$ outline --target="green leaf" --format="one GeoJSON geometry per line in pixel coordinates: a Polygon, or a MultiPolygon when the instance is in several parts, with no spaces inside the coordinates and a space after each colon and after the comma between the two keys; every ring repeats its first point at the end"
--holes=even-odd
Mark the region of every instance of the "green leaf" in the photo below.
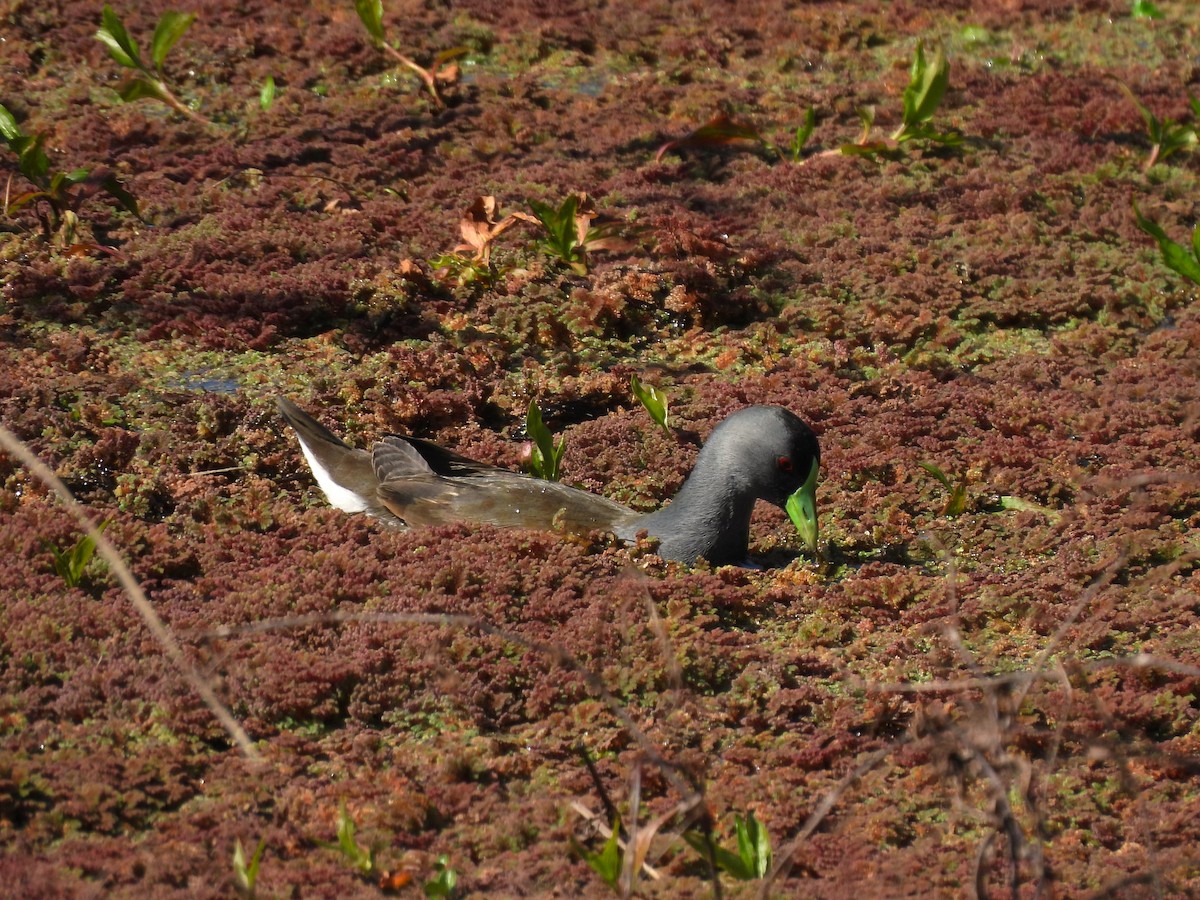
{"type": "Polygon", "coordinates": [[[974,45],[990,44],[993,40],[992,34],[986,27],[975,25],[967,25],[962,28],[960,32],[960,38],[965,44],[974,45]]]}
{"type": "Polygon", "coordinates": [[[583,258],[576,228],[576,214],[578,210],[579,197],[571,195],[556,209],[550,205],[536,201],[530,201],[530,207],[546,232],[545,244],[553,254],[574,267],[582,263],[583,258]]]}
{"type": "MultiPolygon", "coordinates": [[[[88,565],[93,557],[96,547],[96,542],[90,534],[84,534],[70,550],[61,550],[43,540],[43,546],[51,553],[53,569],[63,580],[67,587],[76,587],[82,582],[88,565]]],[[[95,527],[101,533],[111,524],[111,520],[105,520],[95,527]]]]}
{"type": "Polygon", "coordinates": [[[621,823],[618,816],[613,823],[610,836],[601,850],[597,852],[588,850],[572,837],[571,842],[574,849],[595,872],[614,890],[618,890],[622,865],[622,856],[619,841],[621,823]]]}
{"type": "Polygon", "coordinates": [[[950,70],[942,46],[937,46],[931,61],[926,60],[923,43],[919,41],[910,72],[910,81],[903,95],[903,115],[901,127],[892,135],[896,139],[908,129],[933,117],[948,87],[950,70]]]}
{"type": "Polygon", "coordinates": [[[704,834],[694,831],[690,831],[683,834],[684,840],[706,859],[709,858],[710,847],[713,854],[713,861],[717,869],[725,872],[739,880],[750,880],[754,877],[750,870],[743,862],[740,856],[719,845],[714,839],[711,844],[704,834]]]}
{"type": "Polygon", "coordinates": [[[530,470],[538,477],[551,481],[559,481],[561,460],[565,450],[565,436],[561,437],[556,445],[550,432],[544,424],[540,409],[535,400],[531,400],[527,414],[526,431],[532,442],[530,450],[530,470]]]}
{"type": "Polygon", "coordinates": [[[49,160],[42,147],[44,140],[44,136],[40,134],[32,136],[22,134],[11,143],[12,148],[18,153],[18,166],[23,175],[39,187],[43,187],[50,170],[49,160]]]}
{"type": "Polygon", "coordinates": [[[102,10],[102,26],[97,32],[95,36],[107,46],[110,56],[121,65],[125,67],[145,71],[146,67],[141,60],[137,43],[128,33],[123,23],[107,3],[102,10]]]}
{"type": "Polygon", "coordinates": [[[149,78],[136,77],[131,79],[118,89],[118,95],[125,102],[133,102],[139,99],[150,98],[169,103],[168,94],[160,83],[149,78]]]}
{"type": "Polygon", "coordinates": [[[1142,118],[1153,143],[1158,143],[1161,136],[1162,126],[1157,118],[1138,98],[1126,83],[1114,77],[1114,81],[1135,107],[1142,118]]]}
{"type": "Polygon", "coordinates": [[[735,827],[737,836],[739,857],[744,867],[745,879],[765,877],[771,868],[772,854],[770,840],[765,825],[759,823],[751,811],[745,820],[735,816],[735,827]]]}
{"type": "Polygon", "coordinates": [[[436,877],[423,884],[423,891],[426,897],[451,897],[457,884],[458,874],[449,864],[449,857],[444,854],[439,856],[435,863],[436,877]]]}
{"type": "Polygon", "coordinates": [[[275,81],[273,76],[268,75],[263,82],[260,92],[259,98],[260,106],[264,112],[268,110],[273,103],[275,97],[276,89],[275,81]]]}
{"type": "Polygon", "coordinates": [[[1157,5],[1149,0],[1135,0],[1132,4],[1130,14],[1132,18],[1155,19],[1163,19],[1164,15],[1157,5]]]}
{"type": "Polygon", "coordinates": [[[115,175],[109,174],[101,183],[103,190],[117,201],[119,205],[142,222],[146,222],[140,212],[136,198],[122,185],[115,175]]]}
{"type": "Polygon", "coordinates": [[[251,858],[247,861],[242,843],[239,838],[235,843],[233,858],[233,866],[237,885],[241,892],[248,896],[254,896],[261,859],[266,846],[265,839],[260,839],[251,858]]]}
{"type": "Polygon", "coordinates": [[[337,833],[338,847],[346,859],[356,868],[365,875],[373,874],[375,867],[374,848],[365,849],[359,845],[355,838],[356,828],[354,821],[347,811],[344,801],[340,804],[337,833]]]}
{"type": "Polygon", "coordinates": [[[355,0],[355,8],[364,26],[373,39],[379,43],[385,43],[385,35],[382,22],[383,11],[382,0],[355,0]]]}
{"type": "Polygon", "coordinates": [[[1136,222],[1139,228],[1157,241],[1164,262],[1169,268],[1196,284],[1200,284],[1200,245],[1197,241],[1196,232],[1193,232],[1192,251],[1173,241],[1158,224],[1142,216],[1136,202],[1132,204],[1136,222]]]}
{"type": "Polygon", "coordinates": [[[665,392],[661,391],[653,385],[643,384],[636,375],[631,375],[631,390],[634,395],[647,411],[653,421],[670,437],[672,432],[667,424],[668,398],[665,392]]]}
{"type": "Polygon", "coordinates": [[[953,486],[948,476],[935,464],[927,462],[919,462],[918,465],[926,471],[942,484],[948,490],[952,490],[953,486]]]}
{"type": "Polygon", "coordinates": [[[0,104],[0,133],[11,147],[15,141],[24,136],[24,134],[13,116],[6,107],[0,104]]]}
{"type": "Polygon", "coordinates": [[[806,111],[803,121],[796,131],[791,144],[791,156],[794,161],[799,160],[803,150],[815,129],[816,117],[815,107],[810,106],[806,111]]]}
{"type": "Polygon", "coordinates": [[[157,24],[152,38],[151,55],[155,68],[160,71],[167,55],[170,50],[189,28],[196,18],[195,14],[188,14],[168,10],[162,14],[157,24]]]}

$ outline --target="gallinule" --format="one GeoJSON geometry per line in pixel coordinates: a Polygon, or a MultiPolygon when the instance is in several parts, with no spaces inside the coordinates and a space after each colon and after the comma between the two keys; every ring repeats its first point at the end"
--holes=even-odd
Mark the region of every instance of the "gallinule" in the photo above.
{"type": "Polygon", "coordinates": [[[579,533],[605,529],[625,540],[634,540],[641,530],[658,539],[660,556],[689,563],[701,557],[716,565],[746,563],[750,520],[755,501],[762,499],[786,510],[811,552],[816,550],[818,532],[814,494],[819,465],[819,446],[814,432],[791,412],[780,407],[754,406],[733,413],[715,428],[701,450],[694,469],[670,504],[655,512],[643,515],[605,498],[578,489],[473,461],[423,439],[393,435],[376,442],[370,452],[350,447],[287,398],[277,399],[279,412],[295,430],[314,476],[332,506],[347,512],[365,512],[393,526],[406,527],[467,521],[504,526],[558,529],[579,533]]]}

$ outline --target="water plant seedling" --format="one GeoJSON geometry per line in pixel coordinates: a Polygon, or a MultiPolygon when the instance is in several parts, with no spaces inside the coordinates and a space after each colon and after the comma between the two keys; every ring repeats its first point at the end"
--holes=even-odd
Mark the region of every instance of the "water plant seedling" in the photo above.
{"type": "MultiPolygon", "coordinates": [[[[1116,84],[1133,104],[1144,121],[1152,149],[1143,166],[1143,172],[1147,171],[1158,162],[1164,161],[1181,150],[1193,150],[1199,141],[1196,129],[1193,125],[1177,122],[1169,118],[1161,120],[1140,101],[1129,86],[1119,79],[1112,77],[1116,84]]],[[[1189,105],[1194,116],[1200,119],[1200,101],[1189,95],[1189,105]]]]}
{"type": "Polygon", "coordinates": [[[531,474],[549,481],[559,481],[561,460],[565,451],[565,435],[560,437],[556,445],[551,433],[544,424],[540,408],[535,400],[531,400],[528,408],[526,422],[526,432],[531,441],[530,454],[528,467],[531,474]]]}
{"type": "Polygon", "coordinates": [[[265,112],[270,108],[274,101],[276,93],[276,85],[273,76],[269,75],[265,78],[260,90],[259,101],[261,109],[265,112]]]}
{"type": "Polygon", "coordinates": [[[1141,214],[1136,202],[1133,202],[1133,210],[1138,227],[1158,242],[1161,255],[1165,264],[1174,271],[1196,284],[1200,284],[1200,223],[1193,230],[1190,250],[1172,240],[1161,226],[1141,214]]]}
{"type": "Polygon", "coordinates": [[[423,884],[423,892],[426,897],[438,897],[449,898],[454,896],[459,874],[449,863],[449,856],[444,854],[438,857],[434,864],[435,876],[423,884]]]}
{"type": "Polygon", "coordinates": [[[621,822],[619,815],[613,822],[610,835],[600,851],[590,851],[572,837],[571,842],[572,848],[605,883],[616,892],[620,893],[620,885],[623,857],[619,841],[621,822]]]}
{"type": "Polygon", "coordinates": [[[954,517],[963,513],[967,505],[967,483],[965,475],[961,476],[957,484],[953,483],[943,470],[935,464],[927,462],[919,462],[920,467],[936,479],[949,493],[948,498],[942,509],[941,514],[948,517],[954,517]]]}
{"type": "Polygon", "coordinates": [[[1130,11],[1131,18],[1139,19],[1163,19],[1164,15],[1159,7],[1150,0],[1133,0],[1130,11]]]}
{"type": "Polygon", "coordinates": [[[356,828],[353,818],[349,814],[343,801],[339,807],[336,843],[318,842],[326,848],[338,850],[348,862],[364,876],[372,876],[376,870],[375,848],[371,847],[365,848],[359,844],[355,838],[356,828]]]}
{"type": "Polygon", "coordinates": [[[251,858],[247,860],[242,842],[238,839],[235,843],[232,863],[234,871],[235,886],[239,895],[249,900],[253,900],[256,896],[256,885],[261,859],[265,849],[266,843],[265,839],[260,839],[251,858]]]}
{"type": "Polygon", "coordinates": [[[591,198],[583,191],[568,196],[557,208],[537,201],[529,201],[534,217],[519,213],[513,215],[541,226],[546,231],[542,243],[552,254],[567,264],[576,275],[585,275],[589,272],[587,258],[590,252],[624,250],[633,246],[632,242],[616,233],[621,224],[615,222],[593,223],[600,216],[591,198]]]}
{"type": "Polygon", "coordinates": [[[437,54],[429,68],[425,68],[409,57],[395,49],[387,42],[383,24],[383,9],[382,0],[355,0],[355,8],[364,26],[377,46],[414,72],[421,80],[439,109],[445,109],[446,103],[441,92],[441,87],[456,84],[462,74],[456,60],[470,52],[468,47],[456,47],[437,54]]]}
{"type": "MultiPolygon", "coordinates": [[[[43,546],[52,554],[52,567],[69,589],[79,585],[85,577],[87,568],[95,553],[96,543],[91,534],[82,536],[69,550],[60,549],[43,539],[43,546]]],[[[102,532],[112,521],[106,520],[97,525],[97,531],[102,532]]]]}
{"type": "MultiPolygon", "coordinates": [[[[50,162],[43,148],[44,135],[26,135],[9,111],[0,104],[0,134],[18,159],[18,170],[35,188],[10,198],[11,177],[5,192],[4,210],[9,215],[25,206],[32,206],[47,239],[56,238],[64,247],[72,244],[78,221],[77,210],[89,191],[80,186],[91,176],[92,169],[80,168],[67,172],[51,170],[50,162]]],[[[112,173],[99,180],[98,187],[112,197],[120,206],[141,220],[136,199],[121,184],[112,173]]]]}
{"type": "Polygon", "coordinates": [[[962,143],[963,137],[957,130],[939,131],[930,124],[949,85],[950,65],[940,44],[936,47],[931,58],[926,58],[924,41],[918,43],[910,69],[910,79],[902,98],[903,107],[901,123],[887,140],[869,141],[875,118],[873,106],[861,107],[858,112],[863,125],[863,132],[857,142],[843,145],[840,149],[843,154],[862,156],[895,156],[902,144],[912,141],[922,141],[954,147],[962,143]]]}
{"type": "Polygon", "coordinates": [[[105,44],[111,57],[120,65],[137,73],[117,91],[125,103],[144,98],[156,99],[197,122],[208,126],[212,123],[182,102],[167,86],[162,70],[167,54],[190,27],[197,16],[169,10],[163,13],[156,26],[151,43],[152,69],[143,61],[137,42],[128,32],[120,17],[106,3],[102,13],[102,26],[96,33],[96,38],[105,44]]]}
{"type": "Polygon", "coordinates": [[[671,438],[671,431],[667,423],[668,405],[668,397],[665,392],[652,385],[642,383],[634,373],[631,377],[631,390],[634,395],[647,411],[651,418],[664,432],[667,436],[671,438]]]}
{"type": "Polygon", "coordinates": [[[771,870],[773,856],[769,834],[766,827],[751,812],[744,818],[735,815],[735,829],[738,849],[735,853],[717,844],[710,834],[692,830],[684,833],[685,841],[714,864],[716,868],[739,880],[746,881],[764,878],[771,870]]]}
{"type": "Polygon", "coordinates": [[[789,156],[793,162],[800,162],[803,152],[815,128],[816,120],[816,112],[815,107],[809,106],[800,125],[796,129],[789,148],[789,156]]]}

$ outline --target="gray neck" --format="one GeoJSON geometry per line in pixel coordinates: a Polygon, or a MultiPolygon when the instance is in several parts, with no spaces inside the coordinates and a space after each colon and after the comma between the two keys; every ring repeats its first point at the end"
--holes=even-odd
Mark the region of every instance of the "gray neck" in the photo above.
{"type": "Polygon", "coordinates": [[[660,553],[665,557],[690,561],[701,555],[714,564],[742,564],[747,560],[749,524],[756,499],[744,489],[739,492],[726,471],[724,477],[714,480],[708,469],[698,466],[669,505],[637,522],[638,527],[661,539],[660,553]]]}

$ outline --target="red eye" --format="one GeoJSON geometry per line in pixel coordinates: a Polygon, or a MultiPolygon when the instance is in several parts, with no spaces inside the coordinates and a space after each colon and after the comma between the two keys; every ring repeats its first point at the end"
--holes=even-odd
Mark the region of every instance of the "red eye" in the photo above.
{"type": "Polygon", "coordinates": [[[789,456],[780,456],[777,460],[777,465],[780,470],[784,472],[793,472],[793,463],[789,456]]]}

